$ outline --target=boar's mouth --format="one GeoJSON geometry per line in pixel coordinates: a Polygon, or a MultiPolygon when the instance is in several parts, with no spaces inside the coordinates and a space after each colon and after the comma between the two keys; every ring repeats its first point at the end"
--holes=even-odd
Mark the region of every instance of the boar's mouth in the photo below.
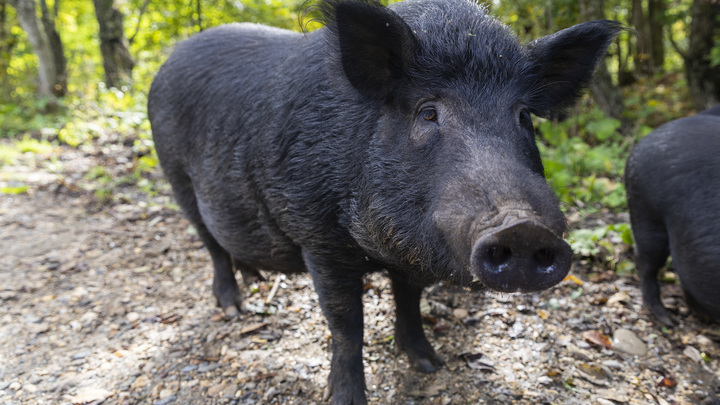
{"type": "Polygon", "coordinates": [[[472,249],[471,263],[473,271],[481,280],[484,285],[494,290],[502,292],[532,292],[546,289],[562,281],[568,273],[571,265],[572,251],[569,245],[546,226],[531,218],[524,218],[506,222],[501,226],[483,233],[472,249]]]}

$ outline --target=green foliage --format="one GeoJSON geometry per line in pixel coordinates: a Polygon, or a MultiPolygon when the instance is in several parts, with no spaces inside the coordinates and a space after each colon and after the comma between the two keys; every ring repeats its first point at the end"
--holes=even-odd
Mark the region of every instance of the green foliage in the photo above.
{"type": "Polygon", "coordinates": [[[606,118],[600,109],[593,109],[579,114],[572,119],[559,123],[543,120],[537,124],[540,140],[539,147],[544,160],[546,177],[561,201],[567,204],[580,204],[584,207],[597,208],[601,206],[613,209],[621,209],[625,207],[625,191],[621,181],[624,168],[624,161],[630,146],[619,133],[620,122],[610,118],[606,118]]]}
{"type": "Polygon", "coordinates": [[[716,40],[715,44],[711,51],[710,55],[711,65],[713,67],[720,65],[720,39],[719,39],[717,40],[716,40]]]}
{"type": "Polygon", "coordinates": [[[14,164],[17,158],[20,153],[18,149],[12,144],[0,144],[0,166],[4,164],[14,164]]]}
{"type": "Polygon", "coordinates": [[[25,136],[21,141],[17,141],[15,145],[19,152],[23,153],[27,152],[37,154],[48,154],[52,152],[53,147],[48,141],[35,139],[25,136]]]}
{"type": "Polygon", "coordinates": [[[635,270],[635,264],[627,257],[627,253],[633,245],[633,239],[630,225],[626,223],[618,223],[592,228],[583,228],[572,231],[568,237],[567,240],[575,254],[585,258],[592,258],[601,263],[603,267],[612,269],[619,274],[632,274],[635,270]]]}

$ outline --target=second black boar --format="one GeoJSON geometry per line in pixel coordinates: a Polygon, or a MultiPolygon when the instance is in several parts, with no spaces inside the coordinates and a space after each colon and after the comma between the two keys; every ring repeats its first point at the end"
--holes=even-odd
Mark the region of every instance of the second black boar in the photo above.
{"type": "Polygon", "coordinates": [[[670,254],[689,305],[707,318],[720,321],[720,104],[697,115],[672,121],[660,127],[638,142],[628,158],[625,177],[627,196],[635,245],[636,260],[644,302],[658,320],[668,325],[674,324],[661,301],[657,275],[670,254]]]}
{"type": "Polygon", "coordinates": [[[149,98],[149,115],[159,159],[178,202],[212,255],[215,271],[213,292],[228,315],[235,315],[242,299],[232,268],[251,278],[261,269],[310,273],[334,342],[328,390],[336,404],[365,404],[362,352],[363,336],[362,275],[386,269],[391,279],[396,305],[395,342],[417,369],[430,373],[443,363],[423,333],[419,307],[422,288],[442,279],[462,284],[480,283],[499,291],[539,291],[560,282],[570,269],[571,249],[561,238],[566,226],[555,196],[545,180],[530,115],[551,116],[570,106],[592,78],[593,70],[621,26],[611,21],[595,21],[578,25],[522,46],[510,31],[470,0],[421,0],[398,3],[388,9],[373,1],[337,1],[320,4],[326,27],[306,35],[253,24],[236,24],[210,29],[178,45],[153,82],[149,98]]]}

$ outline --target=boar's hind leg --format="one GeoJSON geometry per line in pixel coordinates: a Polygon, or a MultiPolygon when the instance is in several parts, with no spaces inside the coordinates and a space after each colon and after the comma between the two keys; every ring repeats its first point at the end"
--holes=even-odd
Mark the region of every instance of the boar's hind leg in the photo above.
{"type": "Polygon", "coordinates": [[[660,269],[665,263],[669,254],[669,247],[667,234],[663,225],[657,221],[633,221],[633,233],[635,240],[635,250],[636,262],[641,284],[644,305],[649,308],[657,320],[668,326],[673,326],[674,324],[660,298],[660,289],[657,277],[660,269]]]}
{"type": "Polygon", "coordinates": [[[362,295],[363,291],[362,274],[336,263],[323,263],[303,250],[303,258],[314,283],[315,290],[318,295],[322,310],[327,320],[332,336],[332,356],[330,373],[324,400],[332,398],[332,404],[337,405],[362,405],[366,404],[364,373],[362,364],[363,320],[362,295]]]}
{"type": "Polygon", "coordinates": [[[205,225],[199,212],[195,195],[190,179],[186,177],[182,179],[176,172],[174,176],[168,176],[173,188],[178,203],[187,217],[196,229],[199,236],[210,253],[214,267],[213,292],[217,300],[218,305],[222,307],[227,320],[238,316],[241,305],[241,295],[235,278],[230,254],[218,244],[205,225]]]}
{"type": "Polygon", "coordinates": [[[420,301],[422,288],[410,284],[398,276],[391,276],[392,282],[392,288],[396,304],[395,341],[396,352],[404,351],[408,356],[411,363],[416,370],[426,373],[434,373],[436,369],[444,364],[444,360],[437,354],[423,332],[420,308],[420,301]]]}
{"type": "Polygon", "coordinates": [[[249,285],[255,282],[262,281],[266,281],[266,277],[256,268],[248,265],[244,263],[233,257],[233,263],[235,269],[240,271],[244,285],[249,285]]]}

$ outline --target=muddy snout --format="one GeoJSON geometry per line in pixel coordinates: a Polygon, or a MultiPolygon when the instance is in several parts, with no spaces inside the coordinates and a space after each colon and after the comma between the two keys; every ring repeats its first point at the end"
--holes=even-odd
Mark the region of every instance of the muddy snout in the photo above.
{"type": "Polygon", "coordinates": [[[472,254],[472,263],[473,269],[487,287],[500,292],[531,292],[546,289],[562,281],[570,270],[572,251],[569,245],[545,226],[531,219],[523,219],[503,226],[481,236],[475,244],[472,254]]]}

